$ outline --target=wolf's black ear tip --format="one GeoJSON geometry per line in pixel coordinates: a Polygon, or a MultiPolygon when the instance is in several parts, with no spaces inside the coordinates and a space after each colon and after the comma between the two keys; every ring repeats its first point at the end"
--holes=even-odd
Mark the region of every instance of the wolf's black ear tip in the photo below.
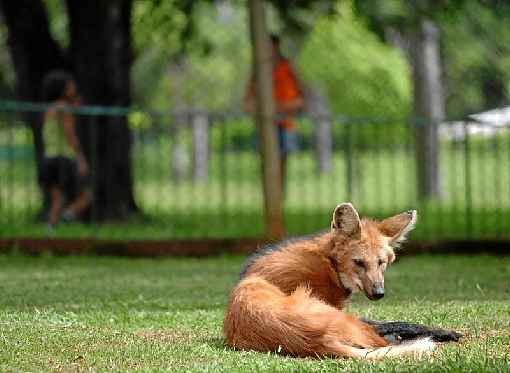
{"type": "Polygon", "coordinates": [[[455,341],[460,341],[458,340],[464,337],[464,335],[463,334],[455,331],[452,331],[452,339],[455,341]]]}

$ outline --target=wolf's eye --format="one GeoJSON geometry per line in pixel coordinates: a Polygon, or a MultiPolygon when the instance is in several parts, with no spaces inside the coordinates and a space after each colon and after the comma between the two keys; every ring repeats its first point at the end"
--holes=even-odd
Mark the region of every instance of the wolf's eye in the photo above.
{"type": "Polygon", "coordinates": [[[365,268],[365,264],[364,264],[363,260],[359,259],[355,259],[353,260],[356,265],[357,266],[361,268],[365,268]]]}
{"type": "Polygon", "coordinates": [[[378,265],[381,266],[385,263],[384,262],[383,260],[379,260],[378,265]]]}

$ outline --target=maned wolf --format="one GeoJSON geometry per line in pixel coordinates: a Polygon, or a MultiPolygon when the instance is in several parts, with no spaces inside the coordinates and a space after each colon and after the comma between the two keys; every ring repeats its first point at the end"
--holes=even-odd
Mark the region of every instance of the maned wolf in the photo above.
{"type": "Polygon", "coordinates": [[[285,242],[279,245],[269,247],[251,257],[241,275],[241,280],[231,293],[224,321],[224,331],[228,345],[238,349],[264,351],[278,351],[295,356],[329,356],[377,359],[387,356],[410,355],[419,356],[434,349],[435,343],[428,338],[392,345],[378,334],[375,327],[341,310],[352,293],[361,291],[371,300],[381,299],[384,295],[384,271],[395,259],[394,249],[403,241],[416,222],[417,212],[413,210],[380,221],[361,219],[351,203],[342,203],[334,210],[330,231],[319,235],[285,242]]]}

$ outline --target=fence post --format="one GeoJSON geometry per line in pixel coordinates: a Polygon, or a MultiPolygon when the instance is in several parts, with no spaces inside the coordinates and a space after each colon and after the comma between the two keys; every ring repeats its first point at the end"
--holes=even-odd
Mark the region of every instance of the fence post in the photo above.
{"type": "Polygon", "coordinates": [[[185,146],[182,142],[180,136],[182,128],[182,124],[177,120],[171,124],[170,129],[171,137],[173,137],[173,142],[171,152],[172,155],[171,160],[171,168],[172,174],[176,182],[180,182],[184,179],[186,172],[186,167],[188,163],[185,146]]]}
{"type": "Polygon", "coordinates": [[[271,239],[279,239],[284,235],[282,189],[279,150],[277,144],[276,127],[274,123],[274,109],[272,79],[272,54],[267,27],[264,0],[250,0],[248,4],[249,8],[251,43],[252,41],[252,53],[256,110],[255,114],[258,130],[261,155],[265,205],[266,235],[271,239]]]}
{"type": "Polygon", "coordinates": [[[208,117],[206,113],[202,111],[198,111],[193,114],[192,121],[192,132],[193,154],[193,179],[196,181],[206,181],[208,177],[208,117]]]}
{"type": "Polygon", "coordinates": [[[317,164],[317,173],[320,174],[328,173],[332,171],[332,125],[331,114],[328,107],[328,103],[326,97],[319,92],[314,86],[308,90],[308,99],[307,99],[310,115],[314,121],[315,143],[315,149],[317,164]]]}

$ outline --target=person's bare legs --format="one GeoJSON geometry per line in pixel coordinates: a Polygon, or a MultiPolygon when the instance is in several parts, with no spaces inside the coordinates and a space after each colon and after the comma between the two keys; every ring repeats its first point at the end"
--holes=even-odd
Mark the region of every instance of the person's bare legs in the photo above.
{"type": "Polygon", "coordinates": [[[69,205],[65,212],[68,217],[74,218],[78,215],[91,205],[92,197],[91,192],[87,189],[83,189],[78,195],[76,199],[69,205]]]}
{"type": "Polygon", "coordinates": [[[60,218],[62,207],[62,193],[57,186],[52,186],[50,189],[50,208],[48,218],[48,224],[52,227],[57,224],[60,218]]]}

